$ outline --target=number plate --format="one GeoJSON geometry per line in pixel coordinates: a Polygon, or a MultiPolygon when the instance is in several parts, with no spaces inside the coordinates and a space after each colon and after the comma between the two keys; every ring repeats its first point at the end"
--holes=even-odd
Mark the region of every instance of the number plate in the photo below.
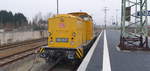
{"type": "Polygon", "coordinates": [[[68,42],[68,38],[56,38],[56,42],[68,42]]]}

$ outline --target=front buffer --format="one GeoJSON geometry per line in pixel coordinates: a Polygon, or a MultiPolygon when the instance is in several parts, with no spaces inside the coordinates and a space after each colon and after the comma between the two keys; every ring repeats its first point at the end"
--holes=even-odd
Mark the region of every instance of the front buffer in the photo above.
{"type": "Polygon", "coordinates": [[[46,46],[44,46],[40,48],[40,57],[45,59],[49,61],[54,61],[58,59],[56,58],[63,57],[63,59],[68,60],[82,60],[84,56],[83,49],[82,47],[76,48],[54,48],[46,46]]]}

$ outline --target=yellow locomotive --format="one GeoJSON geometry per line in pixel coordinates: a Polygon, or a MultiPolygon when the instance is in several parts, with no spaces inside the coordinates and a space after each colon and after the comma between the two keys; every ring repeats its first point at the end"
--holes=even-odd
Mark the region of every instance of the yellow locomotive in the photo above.
{"type": "Polygon", "coordinates": [[[86,45],[90,43],[90,41],[94,38],[93,33],[93,22],[92,17],[85,12],[72,12],[74,13],[63,14],[59,14],[53,17],[48,19],[48,30],[49,34],[48,39],[48,46],[40,48],[40,53],[42,57],[49,59],[54,59],[58,57],[58,56],[62,56],[67,59],[82,59],[84,57],[85,53],[86,45]]]}

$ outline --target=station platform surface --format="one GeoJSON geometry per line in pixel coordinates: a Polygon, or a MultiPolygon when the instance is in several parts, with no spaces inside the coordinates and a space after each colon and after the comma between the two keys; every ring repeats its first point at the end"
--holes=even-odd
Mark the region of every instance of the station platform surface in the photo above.
{"type": "MultiPolygon", "coordinates": [[[[120,51],[118,48],[118,46],[120,38],[120,31],[114,30],[107,30],[102,32],[100,37],[95,48],[91,57],[87,55],[85,58],[88,57],[86,58],[90,57],[90,59],[88,62],[86,59],[82,60],[86,62],[82,62],[79,68],[78,67],[78,71],[107,71],[105,70],[110,71],[150,71],[150,51],[145,52],[143,51],[120,51]],[[103,60],[105,56],[105,52],[104,48],[108,48],[108,54],[110,54],[106,58],[110,60],[108,62],[104,60],[103,60]],[[105,42],[104,37],[108,38],[107,39],[107,43],[107,47],[105,47],[106,44],[104,44],[105,42]],[[104,69],[105,68],[109,68],[110,65],[110,70],[104,69]],[[83,67],[84,66],[86,67],[83,67]]],[[[149,44],[150,47],[150,42],[149,44]]],[[[150,41],[150,39],[148,40],[150,41]]]]}

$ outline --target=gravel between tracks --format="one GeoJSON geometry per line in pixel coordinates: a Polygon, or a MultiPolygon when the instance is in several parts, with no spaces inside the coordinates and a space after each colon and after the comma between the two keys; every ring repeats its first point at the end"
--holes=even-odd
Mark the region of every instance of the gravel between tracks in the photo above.
{"type": "Polygon", "coordinates": [[[1,70],[4,71],[47,71],[48,70],[47,66],[48,68],[48,64],[45,63],[44,59],[40,58],[36,55],[32,55],[30,56],[29,56],[23,59],[9,65],[4,67],[1,69],[0,70],[1,71],[1,70]]]}

